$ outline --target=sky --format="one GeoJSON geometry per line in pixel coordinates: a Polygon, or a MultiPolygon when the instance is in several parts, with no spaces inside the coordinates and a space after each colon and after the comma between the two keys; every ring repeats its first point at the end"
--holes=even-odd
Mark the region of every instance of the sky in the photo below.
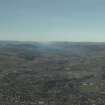
{"type": "Polygon", "coordinates": [[[105,0],[0,0],[0,40],[10,40],[29,41],[75,41],[80,42],[78,41],[98,42],[105,42],[105,0]]]}

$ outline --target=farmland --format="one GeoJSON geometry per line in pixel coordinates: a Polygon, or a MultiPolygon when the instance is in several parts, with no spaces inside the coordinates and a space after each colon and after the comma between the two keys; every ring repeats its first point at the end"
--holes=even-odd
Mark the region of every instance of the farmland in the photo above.
{"type": "Polygon", "coordinates": [[[105,95],[105,43],[95,43],[63,42],[49,42],[45,43],[33,42],[21,42],[1,41],[0,44],[0,104],[3,105],[105,105],[105,99],[104,101],[105,95]]]}

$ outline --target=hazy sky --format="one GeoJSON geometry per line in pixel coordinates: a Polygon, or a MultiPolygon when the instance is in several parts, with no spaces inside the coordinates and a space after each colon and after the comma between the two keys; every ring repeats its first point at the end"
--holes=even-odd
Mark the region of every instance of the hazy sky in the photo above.
{"type": "Polygon", "coordinates": [[[44,41],[105,41],[105,0],[0,0],[0,39],[3,40],[15,40],[44,41]]]}

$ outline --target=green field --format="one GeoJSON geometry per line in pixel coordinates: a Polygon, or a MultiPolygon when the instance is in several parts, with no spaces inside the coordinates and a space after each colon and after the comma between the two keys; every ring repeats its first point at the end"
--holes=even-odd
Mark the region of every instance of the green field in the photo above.
{"type": "Polygon", "coordinates": [[[80,88],[80,92],[90,93],[93,92],[97,92],[98,90],[96,87],[96,85],[81,85],[80,88]]]}

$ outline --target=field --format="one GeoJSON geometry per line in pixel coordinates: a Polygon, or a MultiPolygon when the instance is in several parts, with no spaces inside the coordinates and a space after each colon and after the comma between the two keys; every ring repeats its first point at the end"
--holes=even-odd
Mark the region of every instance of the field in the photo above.
{"type": "Polygon", "coordinates": [[[98,90],[96,86],[97,85],[87,85],[83,86],[84,85],[80,86],[80,91],[83,92],[90,93],[99,91],[98,90]]]}
{"type": "Polygon", "coordinates": [[[105,50],[105,43],[94,43],[60,42],[48,42],[44,43],[34,42],[24,42],[0,41],[0,105],[105,105],[105,50]]]}

